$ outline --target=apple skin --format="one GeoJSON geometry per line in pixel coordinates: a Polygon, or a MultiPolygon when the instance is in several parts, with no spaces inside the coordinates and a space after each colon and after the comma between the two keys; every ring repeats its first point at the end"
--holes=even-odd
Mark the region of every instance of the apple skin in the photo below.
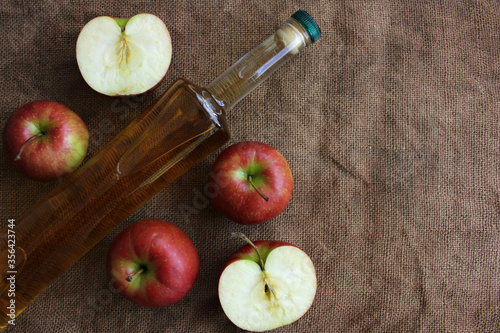
{"type": "MultiPolygon", "coordinates": [[[[223,266],[221,273],[228,266],[234,262],[240,260],[250,260],[254,261],[258,263],[260,262],[258,255],[250,244],[246,244],[241,247],[232,254],[227,260],[223,266]]],[[[252,242],[258,249],[261,255],[264,262],[265,262],[268,254],[273,250],[279,247],[284,246],[292,246],[298,248],[298,247],[290,243],[282,241],[275,241],[260,240],[252,242]]]]}
{"type": "Polygon", "coordinates": [[[293,190],[293,177],[289,166],[285,158],[272,146],[256,141],[246,141],[233,144],[220,153],[213,165],[209,177],[209,184],[217,185],[217,193],[210,200],[218,212],[235,222],[246,225],[256,224],[265,222],[279,215],[287,206],[291,198],[293,190]],[[249,182],[248,176],[252,176],[255,185],[261,193],[268,197],[267,202],[249,182]]]}
{"type": "Polygon", "coordinates": [[[183,299],[192,288],[194,284],[199,271],[199,259],[197,251],[190,238],[177,226],[167,221],[156,219],[146,219],[134,223],[123,230],[113,241],[108,251],[107,260],[107,272],[114,286],[123,297],[137,304],[150,307],[160,307],[170,305],[183,299]],[[136,272],[142,267],[146,269],[134,277],[131,282],[125,280],[136,272]]]}
{"type": "Polygon", "coordinates": [[[40,181],[52,181],[63,178],[75,170],[81,163],[86,155],[89,139],[89,132],[83,120],[74,112],[62,104],[52,101],[41,100],[28,103],[22,106],[13,113],[6,122],[3,132],[3,144],[5,153],[19,171],[28,178],[40,181]],[[26,143],[32,136],[38,136],[26,143]],[[22,153],[18,156],[22,146],[22,153]]]}

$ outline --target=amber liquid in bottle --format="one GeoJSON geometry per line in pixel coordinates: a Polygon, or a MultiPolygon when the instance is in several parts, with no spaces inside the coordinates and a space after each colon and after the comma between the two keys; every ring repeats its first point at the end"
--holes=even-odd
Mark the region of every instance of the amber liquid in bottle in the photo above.
{"type": "MultiPolygon", "coordinates": [[[[122,221],[165,186],[227,141],[229,136],[221,109],[208,112],[198,99],[203,92],[185,80],[178,80],[155,104],[131,124],[92,159],[54,190],[41,202],[33,207],[16,221],[16,256],[26,256],[27,260],[16,276],[16,312],[21,312],[38,295],[87,251],[117,226],[116,221],[122,221]],[[144,157],[138,159],[139,151],[144,157]],[[23,231],[29,228],[29,233],[23,231]]],[[[0,299],[0,309],[6,309],[10,300],[7,287],[0,299]]],[[[9,319],[2,313],[3,327],[9,319]]],[[[8,240],[3,236],[2,243],[8,240]]]]}
{"type": "Polygon", "coordinates": [[[15,271],[15,316],[22,312],[34,299],[98,242],[149,199],[195,164],[228,141],[230,137],[225,120],[225,112],[261,83],[273,72],[302,48],[312,43],[306,27],[294,18],[290,18],[285,25],[260,45],[241,59],[205,89],[198,87],[184,79],[178,80],[149,108],[91,159],[59,185],[43,199],[16,220],[15,229],[15,266],[11,266],[6,259],[13,247],[9,245],[8,227],[3,230],[0,239],[0,329],[4,328],[12,318],[8,309],[13,297],[9,296],[9,281],[5,278],[15,271]]]}

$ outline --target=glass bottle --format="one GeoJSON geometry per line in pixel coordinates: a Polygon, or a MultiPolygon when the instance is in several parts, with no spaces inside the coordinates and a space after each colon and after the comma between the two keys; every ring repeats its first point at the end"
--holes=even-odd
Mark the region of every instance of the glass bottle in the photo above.
{"type": "Polygon", "coordinates": [[[168,184],[229,140],[230,135],[226,125],[225,113],[262,82],[281,65],[320,37],[320,31],[314,20],[306,12],[298,10],[284,25],[205,88],[201,88],[184,79],[179,79],[154,103],[97,154],[15,221],[15,228],[8,226],[2,231],[0,241],[0,272],[2,276],[0,283],[0,329],[5,328],[13,317],[18,315],[42,292],[80,258],[131,214],[168,184]],[[11,303],[10,282],[5,278],[15,275],[15,314],[10,313],[8,307],[11,303]],[[11,240],[9,228],[15,233],[15,245],[11,240]],[[6,259],[15,252],[15,263],[6,259]]]}

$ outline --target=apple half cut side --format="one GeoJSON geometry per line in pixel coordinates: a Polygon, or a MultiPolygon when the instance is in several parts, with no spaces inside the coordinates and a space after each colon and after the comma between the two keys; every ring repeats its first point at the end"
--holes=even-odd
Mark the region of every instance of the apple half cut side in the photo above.
{"type": "Polygon", "coordinates": [[[76,56],[79,69],[84,79],[90,87],[100,93],[111,96],[137,95],[152,89],[158,85],[164,78],[170,65],[172,53],[171,37],[167,28],[163,21],[155,15],[143,13],[136,15],[129,19],[117,18],[102,16],[94,18],[85,25],[78,36],[76,47],[76,56]]]}
{"type": "Polygon", "coordinates": [[[220,303],[226,315],[235,325],[244,330],[260,332],[273,329],[290,324],[302,317],[310,308],[316,295],[317,283],[315,268],[309,256],[299,248],[289,243],[276,241],[256,241],[255,245],[262,254],[264,269],[260,265],[257,258],[250,252],[254,251],[251,245],[246,245],[239,250],[230,258],[221,275],[219,281],[218,290],[220,303]]]}

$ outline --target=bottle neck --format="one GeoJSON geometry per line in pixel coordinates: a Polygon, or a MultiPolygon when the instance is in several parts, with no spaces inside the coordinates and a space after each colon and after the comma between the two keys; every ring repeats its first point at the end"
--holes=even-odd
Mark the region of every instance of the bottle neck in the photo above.
{"type": "Polygon", "coordinates": [[[258,86],[271,74],[299,52],[299,50],[311,44],[311,39],[309,35],[302,25],[295,18],[290,18],[284,25],[262,43],[247,54],[210,84],[206,88],[216,101],[226,112],[258,86]]]}

